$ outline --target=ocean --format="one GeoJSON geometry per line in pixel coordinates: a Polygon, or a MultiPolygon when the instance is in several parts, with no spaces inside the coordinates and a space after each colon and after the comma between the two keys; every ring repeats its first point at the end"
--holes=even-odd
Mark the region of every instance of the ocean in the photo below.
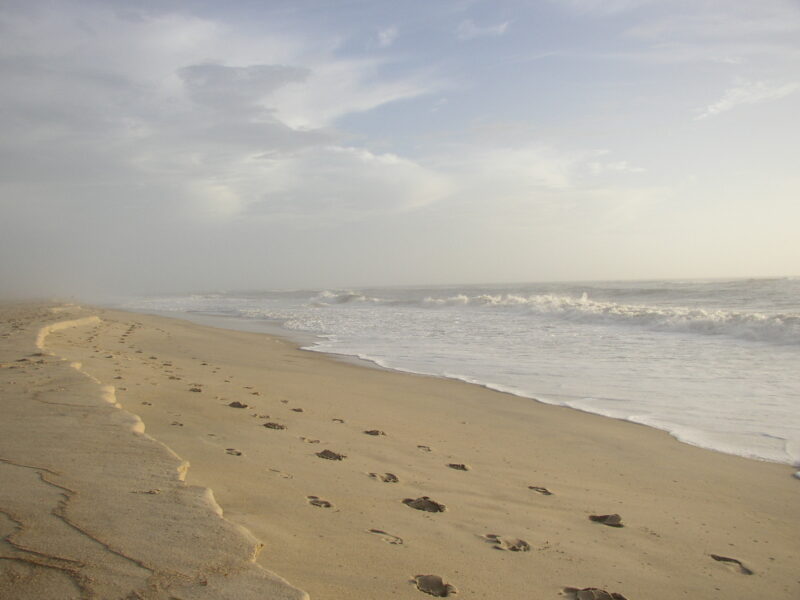
{"type": "Polygon", "coordinates": [[[664,430],[683,442],[731,454],[800,466],[800,278],[726,280],[558,283],[232,292],[128,298],[118,306],[127,309],[193,317],[205,315],[222,316],[236,328],[259,330],[259,324],[277,324],[309,350],[361,358],[389,369],[453,378],[540,401],[631,421],[664,430]]]}

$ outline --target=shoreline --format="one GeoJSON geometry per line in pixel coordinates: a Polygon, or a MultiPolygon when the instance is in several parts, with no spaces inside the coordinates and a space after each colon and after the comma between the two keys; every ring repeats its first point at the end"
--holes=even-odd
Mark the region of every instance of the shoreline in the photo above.
{"type": "Polygon", "coordinates": [[[280,320],[258,319],[250,319],[234,316],[207,314],[200,312],[170,311],[144,311],[139,313],[125,309],[111,307],[110,309],[137,314],[147,314],[177,319],[218,328],[275,336],[295,345],[300,350],[321,354],[343,362],[384,371],[406,374],[414,376],[431,377],[455,381],[478,386],[491,391],[529,400],[541,404],[552,406],[560,406],[571,410],[643,426],[666,433],[679,442],[701,449],[755,461],[775,464],[788,465],[795,470],[794,476],[800,479],[800,461],[793,460],[787,451],[786,460],[772,460],[768,458],[742,452],[726,451],[708,444],[704,444],[687,439],[667,425],[659,426],[638,421],[631,417],[619,417],[599,411],[595,411],[556,401],[549,401],[523,391],[517,391],[501,384],[486,383],[472,380],[467,376],[427,373],[381,364],[380,360],[357,354],[340,353],[312,347],[322,336],[286,328],[280,320]]]}
{"type": "Polygon", "coordinates": [[[737,597],[744,594],[791,598],[800,588],[793,568],[800,558],[798,488],[788,466],[727,455],[681,443],[665,432],[647,426],[543,403],[451,379],[368,368],[319,352],[303,351],[284,337],[207,327],[181,319],[102,309],[84,309],[101,323],[53,333],[48,342],[58,355],[83,363],[83,369],[100,383],[115,386],[118,403],[142,418],[148,433],[192,464],[186,483],[210,488],[229,520],[247,529],[266,545],[257,561],[315,598],[426,598],[412,578],[433,573],[459,589],[459,598],[506,597],[559,598],[564,587],[597,587],[635,598],[671,599],[683,593],[695,598],[737,597]],[[402,502],[427,497],[448,507],[444,513],[429,513],[402,502]],[[608,527],[590,519],[591,514],[621,514],[625,528],[608,527]],[[715,560],[710,555],[733,558],[754,573],[748,576],[733,562],[715,560]],[[320,459],[322,449],[342,456],[342,461],[320,459]],[[270,422],[286,429],[264,428],[270,422]]]}

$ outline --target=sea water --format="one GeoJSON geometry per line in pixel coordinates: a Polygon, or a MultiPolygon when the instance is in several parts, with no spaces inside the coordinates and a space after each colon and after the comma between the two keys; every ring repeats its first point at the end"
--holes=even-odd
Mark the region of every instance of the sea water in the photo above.
{"type": "Polygon", "coordinates": [[[359,357],[387,368],[458,379],[544,402],[627,420],[668,431],[681,441],[731,454],[800,466],[800,278],[736,280],[562,283],[236,292],[128,299],[123,306],[128,309],[226,316],[242,323],[277,322],[290,331],[313,336],[306,349],[359,357]]]}

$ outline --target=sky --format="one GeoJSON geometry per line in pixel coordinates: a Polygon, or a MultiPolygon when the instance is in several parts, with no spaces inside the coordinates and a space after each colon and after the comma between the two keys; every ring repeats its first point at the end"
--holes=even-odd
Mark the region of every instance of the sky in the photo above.
{"type": "Polygon", "coordinates": [[[796,0],[340,0],[36,0],[2,0],[0,14],[0,296],[71,295],[81,297],[197,291],[576,280],[800,276],[800,3],[796,0]]]}

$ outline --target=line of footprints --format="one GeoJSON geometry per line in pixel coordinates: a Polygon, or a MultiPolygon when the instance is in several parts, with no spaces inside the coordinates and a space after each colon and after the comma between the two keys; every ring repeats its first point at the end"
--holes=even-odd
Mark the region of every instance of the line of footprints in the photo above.
{"type": "MultiPolygon", "coordinates": [[[[438,574],[416,575],[411,581],[420,592],[437,597],[448,597],[457,593],[456,587],[446,582],[438,574]]],[[[562,591],[567,600],[628,600],[622,594],[592,587],[585,588],[565,587],[562,591]]],[[[532,546],[525,540],[505,537],[495,534],[485,534],[482,538],[494,549],[518,553],[529,552],[532,546]]],[[[401,503],[413,509],[431,513],[445,512],[448,507],[426,496],[417,498],[404,498],[401,503]]],[[[710,558],[729,566],[745,576],[754,572],[737,559],[711,553],[710,558]]],[[[620,514],[588,515],[591,521],[614,528],[624,528],[620,514]]],[[[369,533],[377,536],[385,542],[394,545],[403,545],[403,539],[380,529],[369,529],[369,533]]],[[[314,453],[321,459],[333,461],[344,461],[348,456],[329,449],[324,449],[314,453]]],[[[279,431],[288,429],[286,425],[268,420],[270,415],[253,414],[252,416],[267,420],[261,425],[267,429],[279,431]]],[[[369,477],[384,483],[396,483],[400,480],[394,473],[368,473],[369,477]]],[[[325,509],[334,507],[332,502],[310,494],[306,499],[311,506],[325,509]]],[[[552,496],[553,492],[542,486],[531,485],[527,488],[543,496],[552,496]]],[[[466,472],[471,468],[465,463],[449,463],[445,466],[454,470],[466,472]]],[[[250,408],[248,404],[238,401],[232,401],[226,405],[237,410],[250,408]]],[[[364,434],[377,437],[387,435],[384,431],[377,429],[363,430],[364,434]]],[[[119,341],[124,342],[126,337],[135,332],[136,326],[131,326],[121,337],[119,341]]],[[[242,456],[243,452],[234,448],[227,448],[226,453],[233,456],[242,456]]],[[[191,384],[189,391],[199,393],[203,391],[202,384],[191,384]]],[[[302,441],[309,444],[319,444],[320,440],[301,436],[302,441]]],[[[166,366],[171,379],[181,379],[169,370],[171,363],[163,363],[162,368],[166,366]]],[[[421,452],[433,452],[428,445],[417,445],[421,452]]],[[[284,478],[293,478],[290,474],[271,469],[284,478]]],[[[244,386],[254,396],[261,395],[250,386],[244,386]]],[[[303,413],[303,408],[290,408],[293,412],[303,413]]],[[[336,418],[332,422],[345,423],[344,419],[336,418]]],[[[172,425],[183,425],[176,421],[172,425]]],[[[95,341],[93,336],[87,341],[95,341]]],[[[156,356],[149,356],[150,361],[156,356]]],[[[288,400],[281,400],[285,405],[288,400]]]]}

